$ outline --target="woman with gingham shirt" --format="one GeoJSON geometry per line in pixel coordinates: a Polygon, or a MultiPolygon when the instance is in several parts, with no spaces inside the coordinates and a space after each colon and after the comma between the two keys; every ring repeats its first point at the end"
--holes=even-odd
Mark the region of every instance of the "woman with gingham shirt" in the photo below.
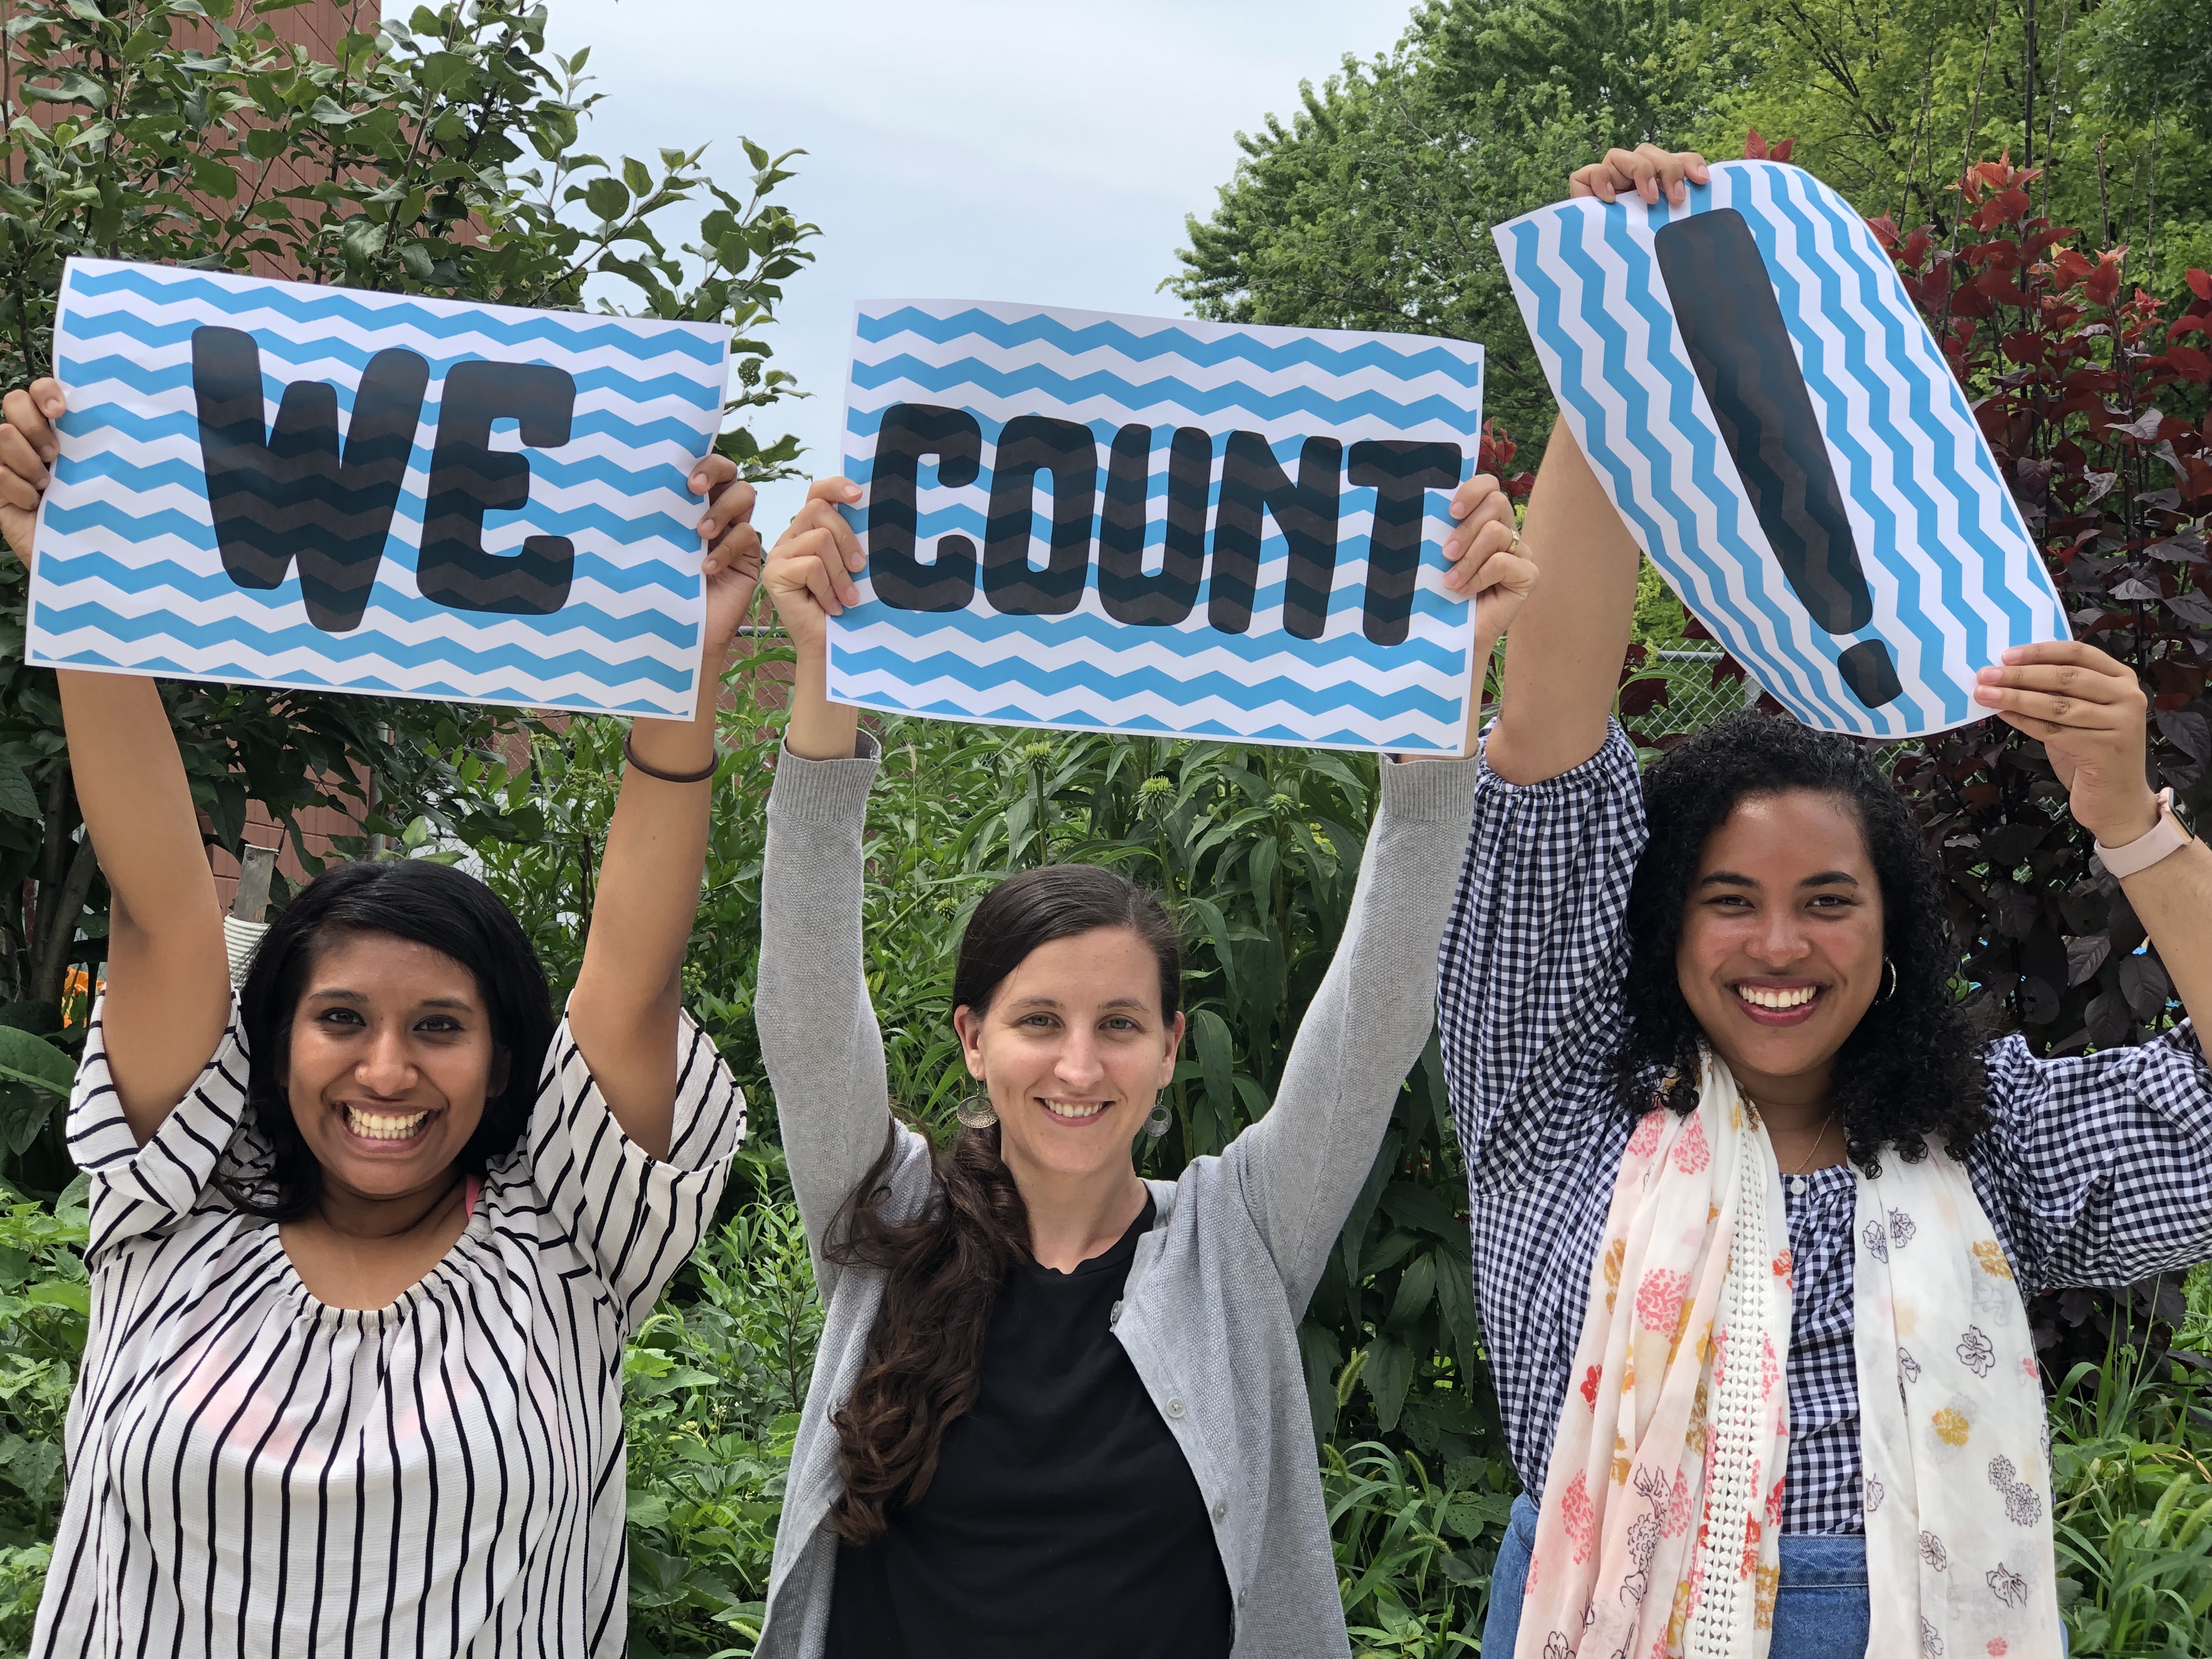
{"type": "MultiPolygon", "coordinates": [[[[2051,1575],[2047,1440],[2020,1297],[2051,1285],[2112,1285],[2212,1257],[2212,1076],[2190,1019],[2142,1046],[2044,1060],[2016,1037],[1978,1046],[1953,1007],[1941,883],[1900,801],[1851,744],[1782,720],[1741,714],[1667,755],[1641,782],[1633,749],[1608,716],[1637,589],[1638,551],[1564,423],[1553,435],[1524,526],[1544,578],[1517,623],[1441,968],[1441,1041],[1470,1179],[1474,1259],[1486,1339],[1511,1450],[1524,1485],[1495,1574],[1484,1652],[1533,1658],[1630,1652],[1771,1652],[1771,1659],[1916,1651],[1948,1659],[2061,1651],[2051,1575]],[[1689,1395],[1687,1432],[1645,1446],[1667,1407],[1652,1373],[1705,1358],[1692,1334],[1736,1314],[1697,1304],[1693,1257],[1638,1273],[1656,1221],[1698,1232],[1737,1195],[1718,1188],[1668,1221],[1659,1189],[1707,1179],[1712,1090],[1768,1146],[1768,1243],[1787,1359],[1765,1383],[1770,1467],[1745,1494],[1746,1618],[1698,1638],[1713,1583],[1691,1566],[1716,1520],[1718,1367],[1689,1395]],[[1956,1268],[1960,1298],[1943,1321],[1899,1317],[1921,1285],[1956,1268]],[[1968,1567],[1945,1508],[1992,1553],[1968,1567]],[[1896,1182],[1919,1182],[1923,1200],[1869,1203],[1896,1182]],[[1869,1304],[1894,1334],[1869,1341],[1869,1304]],[[1779,1531],[1773,1566],[1748,1571],[1779,1531]]],[[[2212,1011],[2212,853],[2184,834],[2145,784],[2145,703],[2132,672],[2085,644],[2031,647],[1982,674],[1981,707],[2045,743],[2075,820],[2094,836],[2191,1013],[2212,1011]]],[[[1644,147],[1579,171],[1574,194],[1682,202],[1704,163],[1644,147]]],[[[1714,1284],[1748,1252],[1705,1260],[1714,1284]]]]}
{"type": "MultiPolygon", "coordinates": [[[[230,994],[217,900],[182,764],[155,684],[142,677],[58,674],[76,789],[113,898],[106,995],[95,1007],[67,1124],[70,1152],[90,1179],[91,1328],[68,1428],[69,1486],[32,1646],[37,1655],[618,1654],[627,1647],[623,1345],[708,1225],[744,1122],[742,1096],[680,1003],[680,971],[703,869],[720,667],[758,571],[750,489],[713,458],[690,480],[705,495],[706,653],[694,718],[638,724],[599,872],[595,915],[566,1020],[556,1023],[544,975],[517,921],[481,882],[428,860],[341,866],[299,891],[264,938],[239,994],[230,994]]],[[[26,561],[64,394],[46,380],[6,396],[0,441],[0,532],[26,561]]]]}

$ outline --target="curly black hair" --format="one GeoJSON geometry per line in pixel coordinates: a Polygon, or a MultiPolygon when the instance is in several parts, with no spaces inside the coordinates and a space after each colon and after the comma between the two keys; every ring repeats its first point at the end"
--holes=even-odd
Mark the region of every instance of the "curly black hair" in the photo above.
{"type": "Polygon", "coordinates": [[[1923,1158],[1933,1137],[1956,1157],[1988,1123],[1979,1040],[1956,1001],[1953,985],[1960,957],[1946,923],[1942,876],[1904,802],[1856,743],[1780,717],[1747,711],[1722,720],[1666,755],[1648,770],[1643,784],[1650,836],[1633,877],[1626,920],[1631,953],[1624,984],[1627,1026],[1609,1064],[1622,1108],[1636,1114],[1648,1109],[1656,1080],[1674,1075],[1661,1097],[1678,1113],[1695,1109],[1702,1031],[1680,989],[1676,959],[1684,913],[1707,840],[1745,797],[1807,788],[1841,799],[1856,815],[1882,894],[1885,951],[1895,971],[1894,990],[1872,1005],[1837,1053],[1832,1091],[1852,1163],[1874,1176],[1885,1145],[1909,1163],[1923,1158]]]}

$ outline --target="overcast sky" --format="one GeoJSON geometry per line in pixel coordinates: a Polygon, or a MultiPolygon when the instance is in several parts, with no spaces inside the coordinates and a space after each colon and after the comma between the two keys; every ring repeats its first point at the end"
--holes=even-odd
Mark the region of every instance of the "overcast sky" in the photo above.
{"type": "MultiPolygon", "coordinates": [[[[772,342],[776,362],[814,396],[768,412],[756,430],[799,434],[810,471],[835,471],[851,307],[861,297],[942,297],[1018,301],[1175,316],[1185,307],[1156,286],[1175,270],[1187,212],[1207,213],[1239,156],[1234,136],[1297,108],[1300,79],[1324,80],[1349,52],[1364,58],[1389,49],[1405,28],[1407,0],[551,0],[552,45],[564,54],[588,43],[604,103],[583,137],[586,148],[611,158],[712,142],[707,164],[734,185],[750,171],[737,138],[807,151],[778,198],[821,228],[817,263],[792,278],[772,342]]],[[[782,486],[763,500],[760,522],[772,539],[804,486],[782,486]]]]}

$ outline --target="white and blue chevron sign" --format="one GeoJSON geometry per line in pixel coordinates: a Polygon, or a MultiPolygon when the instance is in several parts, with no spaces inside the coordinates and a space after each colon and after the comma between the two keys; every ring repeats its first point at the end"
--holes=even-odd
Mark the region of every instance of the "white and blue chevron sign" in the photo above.
{"type": "Polygon", "coordinates": [[[1924,735],[1984,717],[1972,698],[1976,672],[2010,647],[2068,637],[2060,599],[1960,387],[1875,236],[1845,200],[1802,170],[1774,162],[1717,164],[1682,208],[1572,200],[1498,226],[1492,233],[1564,415],[1624,521],[1685,602],[1768,691],[1805,723],[1872,738],[1924,735]]]}
{"type": "Polygon", "coordinates": [[[68,398],[54,478],[40,513],[27,655],[31,663],[195,679],[663,717],[689,717],[695,705],[705,617],[696,498],[686,481],[721,423],[728,331],[708,325],[510,308],[114,262],[70,261],[55,334],[55,369],[68,398]]]}
{"type": "Polygon", "coordinates": [[[1467,735],[1472,612],[1441,589],[1449,493],[1474,471],[1480,440],[1483,353],[1471,343],[1405,336],[1258,327],[966,301],[884,301],[859,306],[846,407],[846,472],[866,493],[847,514],[868,554],[860,600],[831,628],[830,696],[846,703],[965,720],[1328,747],[1459,752],[1467,735]]]}

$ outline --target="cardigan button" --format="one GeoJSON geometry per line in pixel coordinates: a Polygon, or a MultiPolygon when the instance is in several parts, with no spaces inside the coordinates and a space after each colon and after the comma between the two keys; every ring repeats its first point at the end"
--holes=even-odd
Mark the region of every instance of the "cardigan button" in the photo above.
{"type": "Polygon", "coordinates": [[[1225,1518],[1228,1509],[1225,1500],[1217,1500],[1212,1507],[1212,1519],[1218,1523],[1223,1522],[1225,1518]]]}
{"type": "Polygon", "coordinates": [[[1124,1304],[1123,1300],[1118,1298],[1112,1304],[1109,1316],[1109,1328],[1117,1327],[1124,1304]]]}
{"type": "Polygon", "coordinates": [[[1181,1419],[1186,1415],[1186,1405],[1180,1397],[1171,1396],[1166,1403],[1165,1410],[1168,1417],[1172,1419],[1181,1419]]]}

